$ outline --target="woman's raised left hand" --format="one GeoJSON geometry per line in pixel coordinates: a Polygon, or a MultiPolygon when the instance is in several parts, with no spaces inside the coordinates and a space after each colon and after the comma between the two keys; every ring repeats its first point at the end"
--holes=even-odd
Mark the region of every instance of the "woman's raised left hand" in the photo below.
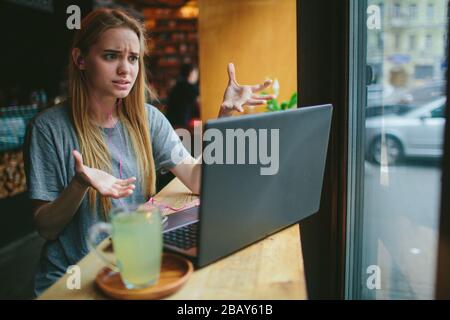
{"type": "Polygon", "coordinates": [[[240,85],[236,80],[235,69],[233,63],[228,63],[228,72],[229,80],[220,109],[218,117],[226,117],[231,115],[233,111],[243,112],[245,106],[253,106],[266,104],[268,100],[275,99],[276,95],[264,95],[257,93],[267,88],[272,84],[272,80],[265,80],[263,84],[249,85],[240,85]]]}

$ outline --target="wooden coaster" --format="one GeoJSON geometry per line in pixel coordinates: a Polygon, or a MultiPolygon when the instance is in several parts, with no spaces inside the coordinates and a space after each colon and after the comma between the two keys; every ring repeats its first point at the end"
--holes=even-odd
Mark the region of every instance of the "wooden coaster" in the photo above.
{"type": "Polygon", "coordinates": [[[109,267],[104,267],[97,275],[95,281],[96,285],[107,295],[113,298],[120,299],[143,300],[160,299],[176,292],[182,287],[189,278],[193,271],[193,267],[192,262],[178,255],[168,253],[164,253],[160,275],[158,283],[147,288],[130,290],[125,287],[118,272],[114,272],[109,267]]]}

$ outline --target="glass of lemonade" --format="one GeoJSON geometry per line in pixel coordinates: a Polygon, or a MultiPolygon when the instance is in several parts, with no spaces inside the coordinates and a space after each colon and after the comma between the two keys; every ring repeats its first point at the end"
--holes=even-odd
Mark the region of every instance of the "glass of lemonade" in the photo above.
{"type": "Polygon", "coordinates": [[[109,216],[110,223],[99,222],[90,228],[88,242],[90,249],[109,265],[112,270],[120,272],[121,278],[125,286],[129,289],[139,289],[147,287],[157,283],[159,278],[162,256],[162,213],[160,208],[155,205],[150,206],[147,204],[144,206],[134,205],[114,208],[110,211],[109,216]],[[116,262],[114,263],[104,256],[105,255],[96,248],[96,240],[101,233],[111,234],[116,262]]]}

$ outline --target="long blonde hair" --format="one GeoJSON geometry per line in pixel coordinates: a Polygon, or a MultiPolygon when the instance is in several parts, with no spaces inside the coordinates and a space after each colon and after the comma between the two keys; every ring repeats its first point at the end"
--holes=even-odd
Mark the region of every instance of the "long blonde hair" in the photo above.
{"type": "MultiPolygon", "coordinates": [[[[91,12],[82,20],[81,27],[76,33],[74,37],[72,48],[79,48],[82,55],[87,55],[91,46],[98,40],[102,33],[109,29],[121,27],[130,29],[136,33],[140,41],[139,68],[137,78],[128,96],[122,99],[122,105],[118,110],[118,117],[128,131],[137,161],[138,173],[141,177],[143,194],[148,197],[155,193],[156,178],[152,147],[147,115],[145,107],[146,93],[153,97],[156,95],[148,88],[144,61],[144,57],[147,52],[147,45],[144,27],[136,20],[121,10],[101,8],[91,12]]],[[[77,66],[70,55],[69,60],[69,98],[71,109],[71,116],[79,141],[81,151],[85,165],[111,173],[111,156],[103,137],[101,129],[90,120],[88,109],[88,88],[82,71],[77,66]]],[[[89,188],[88,197],[91,210],[95,212],[98,196],[100,196],[100,207],[105,217],[112,206],[111,198],[99,195],[95,188],[89,188]]]]}

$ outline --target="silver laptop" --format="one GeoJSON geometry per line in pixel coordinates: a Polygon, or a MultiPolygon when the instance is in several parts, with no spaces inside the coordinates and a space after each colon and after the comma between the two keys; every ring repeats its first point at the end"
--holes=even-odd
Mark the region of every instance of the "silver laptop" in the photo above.
{"type": "Polygon", "coordinates": [[[198,268],[211,263],[291,225],[296,223],[318,211],[320,202],[332,114],[332,105],[322,105],[291,110],[217,119],[208,121],[204,128],[200,206],[177,212],[169,216],[164,232],[164,247],[192,258],[198,268]]]}

